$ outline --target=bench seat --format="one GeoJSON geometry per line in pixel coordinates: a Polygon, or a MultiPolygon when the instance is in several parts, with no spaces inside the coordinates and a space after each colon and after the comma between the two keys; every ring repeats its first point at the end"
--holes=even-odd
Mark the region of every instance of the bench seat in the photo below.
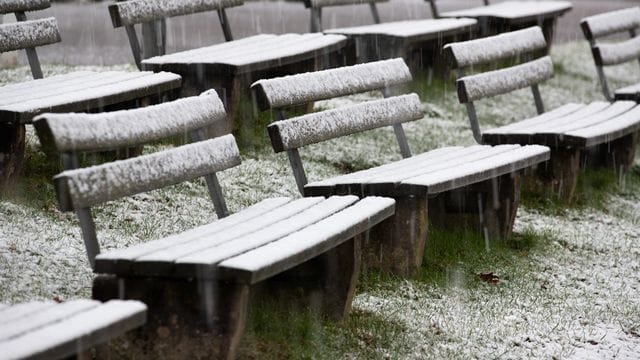
{"type": "Polygon", "coordinates": [[[468,9],[454,11],[444,12],[439,15],[442,17],[456,17],[482,18],[495,19],[508,22],[513,24],[517,24],[529,22],[547,18],[555,18],[571,10],[572,6],[571,2],[565,1],[506,1],[485,6],[481,6],[468,9]]]}
{"type": "Polygon", "coordinates": [[[79,112],[102,108],[107,106],[152,96],[179,89],[181,82],[181,76],[169,73],[135,72],[107,71],[103,72],[81,71],[19,83],[11,84],[0,87],[0,122],[9,122],[30,123],[35,116],[45,112],[79,112]]]}
{"type": "Polygon", "coordinates": [[[228,42],[151,58],[142,61],[143,70],[164,71],[170,71],[182,74],[189,74],[194,73],[203,67],[213,74],[239,74],[262,70],[276,66],[281,66],[307,59],[316,57],[322,54],[334,51],[344,46],[346,37],[338,35],[324,35],[319,33],[305,34],[290,34],[279,35],[262,34],[228,42]]]}
{"type": "Polygon", "coordinates": [[[614,100],[627,100],[631,101],[640,102],[640,83],[616,89],[614,92],[614,100]]]}
{"type": "Polygon", "coordinates": [[[332,34],[342,34],[350,37],[359,36],[386,36],[400,38],[409,41],[424,41],[433,40],[441,37],[459,33],[462,30],[468,29],[478,22],[474,19],[428,19],[424,20],[400,21],[353,27],[328,29],[323,33],[332,34]]]}
{"type": "Polygon", "coordinates": [[[142,325],[146,322],[147,308],[144,304],[138,301],[129,301],[113,300],[103,303],[93,300],[79,299],[60,303],[56,303],[52,301],[36,301],[10,306],[4,305],[0,307],[0,353],[3,359],[59,359],[69,357],[76,354],[80,355],[84,352],[95,346],[108,341],[142,325]]]}
{"type": "Polygon", "coordinates": [[[272,198],[215,222],[176,235],[120,250],[102,253],[96,257],[96,272],[124,276],[165,276],[185,278],[216,279],[249,284],[253,284],[300,264],[336,246],[375,225],[393,214],[394,203],[393,199],[370,197],[359,201],[357,196],[336,196],[328,198],[314,197],[295,200],[284,198],[272,198]]]}
{"type": "Polygon", "coordinates": [[[612,141],[640,130],[640,108],[634,101],[617,101],[613,103],[605,102],[595,102],[588,104],[580,104],[570,103],[543,114],[498,128],[485,131],[482,136],[483,143],[492,144],[506,144],[510,143],[527,144],[542,144],[554,147],[561,145],[582,148],[591,147],[603,143],[612,141]]]}

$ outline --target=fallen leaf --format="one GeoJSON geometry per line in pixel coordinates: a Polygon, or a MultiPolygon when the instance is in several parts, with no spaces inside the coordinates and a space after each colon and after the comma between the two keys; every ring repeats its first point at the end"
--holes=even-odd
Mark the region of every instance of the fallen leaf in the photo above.
{"type": "Polygon", "coordinates": [[[492,272],[488,272],[490,273],[481,273],[477,274],[480,280],[493,285],[497,285],[500,281],[499,277],[492,272]]]}

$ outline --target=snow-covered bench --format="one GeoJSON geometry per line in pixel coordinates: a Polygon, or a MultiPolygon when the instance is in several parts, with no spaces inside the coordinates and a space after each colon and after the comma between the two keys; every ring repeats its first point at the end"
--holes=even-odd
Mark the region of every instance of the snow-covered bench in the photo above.
{"type": "Polygon", "coordinates": [[[442,0],[425,0],[430,2],[434,17],[439,18],[474,18],[479,21],[480,33],[481,37],[525,28],[537,25],[541,27],[548,45],[546,50],[548,51],[552,43],[555,25],[558,18],[572,9],[572,4],[568,1],[548,1],[526,0],[505,1],[492,4],[487,0],[483,0],[484,6],[473,7],[455,11],[442,12],[438,11],[436,2],[442,2],[442,0]]]}
{"type": "Polygon", "coordinates": [[[470,226],[489,236],[502,238],[510,235],[519,200],[520,178],[523,170],[548,159],[549,151],[547,147],[514,145],[498,146],[447,147],[412,156],[404,134],[402,123],[423,118],[422,104],[416,94],[400,95],[286,119],[284,109],[293,105],[373,90],[380,90],[389,95],[388,87],[409,82],[412,78],[408,68],[401,58],[329,70],[258,81],[253,86],[260,108],[277,110],[279,120],[268,127],[274,151],[287,153],[300,191],[306,196],[343,194],[389,196],[396,199],[396,215],[371,236],[365,248],[368,265],[401,274],[414,272],[420,266],[427,237],[427,223],[443,226],[470,226]],[[404,159],[373,168],[319,181],[309,183],[297,148],[342,136],[389,125],[393,126],[404,159]]]}
{"type": "MultiPolygon", "coordinates": [[[[216,173],[240,164],[240,153],[231,134],[137,157],[86,168],[65,171],[54,177],[60,210],[77,212],[91,265],[99,276],[94,280],[93,297],[100,300],[120,298],[141,300],[149,306],[148,323],[141,335],[143,350],[149,357],[190,358],[232,357],[243,329],[250,292],[265,290],[257,299],[285,293],[280,302],[303,303],[331,318],[340,318],[349,310],[354,293],[360,261],[360,242],[369,229],[394,213],[394,199],[375,197],[362,199],[352,196],[315,197],[298,199],[270,198],[229,216],[216,173]],[[154,241],[101,253],[90,208],[105,202],[191,180],[204,176],[219,220],[154,241]],[[286,289],[298,292],[287,294],[286,289]]],[[[200,95],[141,109],[98,114],[44,114],[35,121],[38,134],[52,135],[58,150],[70,159],[67,163],[73,165],[76,152],[131,146],[190,132],[196,141],[204,138],[203,130],[226,117],[223,105],[214,90],[200,95]]]]}
{"type": "Polygon", "coordinates": [[[14,13],[18,22],[0,24],[0,53],[10,51],[25,49],[27,54],[34,80],[0,87],[0,190],[9,182],[15,181],[20,172],[24,156],[25,142],[25,124],[31,123],[33,117],[43,112],[78,111],[97,111],[152,102],[156,102],[163,94],[176,91],[180,87],[181,81],[180,76],[174,74],[145,72],[130,73],[126,72],[108,72],[100,73],[84,71],[54,76],[44,79],[35,47],[55,43],[61,41],[56,19],[48,18],[28,21],[25,12],[44,9],[50,7],[49,0],[2,0],[0,4],[0,14],[14,13]]]}
{"type": "Polygon", "coordinates": [[[147,306],[138,301],[129,301],[113,300],[103,303],[93,300],[80,299],[57,303],[50,301],[36,301],[9,306],[0,304],[0,356],[4,359],[59,359],[75,357],[82,358],[91,358],[89,351],[92,347],[105,343],[143,325],[146,321],[147,306]]]}
{"type": "Polygon", "coordinates": [[[611,93],[604,70],[604,66],[616,65],[632,61],[640,61],[640,34],[636,33],[640,25],[640,6],[601,14],[581,19],[581,25],[584,35],[590,44],[597,71],[604,96],[610,101],[619,100],[629,100],[640,102],[640,83],[618,89],[611,93]],[[598,43],[597,39],[621,33],[630,35],[630,39],[613,43],[602,42],[598,43]]]}
{"type": "Polygon", "coordinates": [[[350,40],[348,47],[354,49],[355,59],[349,62],[365,62],[398,57],[403,57],[412,67],[419,68],[428,66],[437,67],[440,63],[442,45],[452,41],[466,40],[476,32],[476,19],[434,19],[412,20],[381,23],[380,17],[376,4],[379,0],[305,0],[305,6],[311,10],[311,32],[322,31],[326,34],[341,34],[347,36],[350,40]],[[369,4],[375,25],[370,25],[323,30],[322,21],[322,11],[324,7],[348,5],[355,4],[369,4]]]}
{"type": "Polygon", "coordinates": [[[625,171],[632,165],[637,141],[637,132],[640,127],[640,107],[631,101],[595,102],[588,104],[570,103],[550,111],[545,111],[538,84],[554,76],[553,65],[550,56],[536,57],[529,55],[547,46],[539,26],[491,37],[446,45],[445,50],[458,72],[457,88],[459,101],[466,105],[474,137],[480,144],[539,144],[551,147],[551,160],[546,168],[540,168],[540,176],[562,196],[570,200],[575,188],[582,155],[591,154],[584,160],[625,171]],[[540,115],[497,128],[481,131],[473,102],[527,87],[531,87],[537,111],[540,115]],[[500,59],[519,57],[524,60],[518,65],[465,76],[465,70],[485,63],[495,63],[500,59]]]}
{"type": "Polygon", "coordinates": [[[339,35],[324,35],[320,33],[306,34],[261,34],[237,40],[233,39],[226,14],[226,8],[243,4],[244,0],[198,0],[164,1],[131,0],[112,4],[109,8],[114,27],[126,27],[134,57],[142,70],[169,71],[182,75],[184,79],[183,95],[194,95],[211,88],[217,89],[221,94],[230,116],[225,128],[220,132],[230,132],[233,127],[233,119],[242,94],[247,91],[251,82],[262,78],[312,70],[328,66],[329,59],[346,45],[346,37],[339,35]],[[163,24],[166,18],[182,15],[192,14],[206,11],[217,11],[227,42],[166,55],[164,45],[166,38],[163,24]],[[134,24],[148,24],[143,27],[144,46],[140,47],[135,30],[134,24]],[[148,54],[141,54],[141,49],[154,49],[148,54]]]}

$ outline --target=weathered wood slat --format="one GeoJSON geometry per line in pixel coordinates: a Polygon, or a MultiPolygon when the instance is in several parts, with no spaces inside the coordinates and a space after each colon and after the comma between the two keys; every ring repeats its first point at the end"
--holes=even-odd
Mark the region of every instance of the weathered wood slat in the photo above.
{"type": "Polygon", "coordinates": [[[191,144],[151,154],[87,168],[65,171],[54,177],[60,208],[65,211],[87,207],[126,196],[162,187],[220,171],[238,165],[240,161],[239,151],[232,135],[227,135],[218,138],[191,144]]]}
{"type": "Polygon", "coordinates": [[[390,0],[304,0],[305,6],[308,8],[312,7],[313,8],[318,8],[328,6],[354,5],[359,4],[365,4],[369,3],[371,4],[381,2],[386,2],[390,0]]]}
{"type": "MultiPolygon", "coordinates": [[[[36,116],[44,112],[84,111],[102,108],[106,106],[149,96],[155,96],[177,88],[181,86],[181,77],[175,74],[142,72],[144,73],[123,73],[115,74],[109,73],[105,74],[97,73],[93,80],[86,77],[76,78],[66,83],[56,93],[55,86],[49,86],[52,82],[44,82],[47,86],[41,93],[35,85],[31,97],[20,99],[13,97],[6,101],[11,103],[0,105],[0,121],[17,121],[23,123],[28,123],[36,116]]],[[[0,88],[0,94],[11,93],[11,85],[0,88]]]]}
{"type": "MultiPolygon", "coordinates": [[[[239,243],[241,238],[252,239],[259,234],[264,234],[264,228],[270,228],[271,233],[280,226],[298,226],[291,219],[295,218],[300,213],[318,206],[322,208],[323,197],[303,199],[291,202],[264,215],[250,224],[243,226],[236,226],[218,234],[213,238],[205,236],[174,246],[142,256],[136,259],[131,268],[132,272],[139,275],[162,274],[167,275],[173,273],[174,262],[179,258],[202,252],[212,248],[216,248],[231,241],[235,242],[229,246],[243,246],[234,244],[239,243]]],[[[194,272],[186,271],[186,277],[193,276],[194,272]]]]}
{"type": "Polygon", "coordinates": [[[0,52],[4,52],[31,48],[56,43],[61,41],[56,19],[52,17],[51,18],[4,24],[0,24],[0,52]]]}
{"type": "Polygon", "coordinates": [[[89,349],[97,344],[105,342],[145,323],[146,319],[146,307],[143,303],[136,301],[128,301],[112,300],[97,307],[77,314],[64,320],[36,330],[15,338],[0,342],[0,353],[11,359],[27,358],[40,359],[60,358],[72,355],[89,349]]]}
{"type": "Polygon", "coordinates": [[[0,319],[0,324],[4,325],[21,318],[37,312],[45,310],[55,304],[52,302],[34,301],[32,302],[24,303],[8,307],[2,313],[0,319]]]}
{"type": "Polygon", "coordinates": [[[444,51],[452,62],[455,68],[460,68],[480,64],[494,62],[501,59],[514,57],[520,54],[531,52],[545,48],[547,44],[541,29],[538,26],[525,29],[501,34],[487,38],[483,38],[467,41],[452,43],[444,46],[444,51]]]}
{"type": "Polygon", "coordinates": [[[322,220],[349,207],[358,201],[358,196],[341,196],[339,197],[331,197],[320,203],[296,214],[280,222],[274,223],[255,232],[218,246],[208,248],[183,256],[179,255],[174,257],[176,266],[175,273],[180,276],[188,276],[195,273],[202,274],[215,274],[217,264],[229,258],[248,252],[305,229],[322,220]]]}
{"type": "Polygon", "coordinates": [[[222,102],[215,91],[210,91],[199,96],[181,99],[173,102],[135,109],[114,112],[93,114],[80,113],[60,114],[49,113],[41,115],[34,119],[34,124],[39,134],[51,134],[57,152],[80,151],[94,151],[130,147],[180,134],[187,134],[192,131],[212,125],[216,122],[224,120],[226,113],[222,102]]]}
{"type": "Polygon", "coordinates": [[[627,40],[613,44],[598,44],[593,49],[594,58],[597,65],[617,65],[632,60],[640,58],[640,35],[627,40]]]}
{"type": "Polygon", "coordinates": [[[385,198],[368,197],[348,208],[284,238],[235,257],[225,260],[219,264],[220,278],[249,283],[255,283],[291,268],[332,248],[377,224],[394,213],[394,200],[385,198]]]}
{"type": "Polygon", "coordinates": [[[231,42],[150,58],[142,61],[143,70],[186,72],[192,72],[194,67],[202,67],[206,72],[232,74],[251,72],[284,65],[315,56],[311,54],[329,53],[343,46],[346,41],[346,37],[339,35],[325,35],[317,33],[310,34],[293,34],[271,35],[266,34],[258,35],[231,42]]]}
{"type": "Polygon", "coordinates": [[[336,137],[355,133],[393,124],[421,119],[423,115],[422,106],[417,94],[408,94],[364,103],[332,110],[310,114],[286,120],[272,123],[268,128],[274,150],[278,152],[319,142],[336,137]]]}
{"type": "Polygon", "coordinates": [[[585,138],[585,146],[591,146],[612,141],[626,135],[636,132],[640,129],[640,107],[635,107],[635,108],[617,117],[606,120],[596,124],[573,130],[567,131],[566,134],[570,136],[585,138]]]}
{"type": "Polygon", "coordinates": [[[10,84],[0,87],[0,106],[17,102],[22,98],[27,98],[35,93],[49,92],[50,94],[54,94],[54,89],[67,86],[72,82],[78,81],[81,78],[85,78],[85,80],[89,77],[96,74],[95,72],[87,71],[80,71],[61,75],[55,75],[50,77],[10,84]]]}
{"type": "Polygon", "coordinates": [[[515,90],[538,84],[553,77],[553,64],[549,55],[545,57],[529,62],[507,68],[482,73],[463,77],[457,80],[458,96],[461,103],[467,103],[484,98],[506,93],[515,90]]]}
{"type": "Polygon", "coordinates": [[[562,117],[574,117],[578,118],[590,115],[605,108],[608,104],[604,102],[595,102],[588,105],[571,103],[570,103],[537,116],[503,126],[501,127],[488,130],[484,133],[502,133],[539,125],[547,122],[547,121],[562,117]]]}
{"type": "Polygon", "coordinates": [[[41,311],[36,311],[25,316],[14,320],[8,323],[3,323],[0,327],[0,344],[3,342],[15,337],[27,335],[28,333],[38,329],[63,320],[76,314],[101,305],[98,301],[80,299],[57,304],[50,302],[51,306],[41,311]]]}
{"type": "Polygon", "coordinates": [[[637,101],[637,99],[640,99],[640,83],[628,86],[615,90],[615,96],[616,100],[628,100],[637,101]]]}
{"type": "Polygon", "coordinates": [[[640,27],[640,7],[633,7],[625,9],[613,11],[584,18],[580,22],[583,31],[588,40],[590,40],[620,32],[632,30],[640,27]]]}
{"type": "Polygon", "coordinates": [[[514,172],[548,160],[550,157],[549,147],[536,145],[529,145],[514,148],[510,151],[498,153],[494,156],[488,157],[478,161],[460,164],[454,167],[404,180],[402,185],[423,186],[427,186],[429,194],[434,194],[466,186],[471,184],[490,179],[506,174],[514,172]]]}
{"type": "Polygon", "coordinates": [[[589,116],[567,120],[567,118],[559,118],[544,125],[541,125],[527,129],[539,133],[551,132],[562,133],[594,125],[621,115],[627,112],[636,106],[635,102],[627,101],[619,101],[613,103],[605,109],[589,116]]]}
{"type": "Polygon", "coordinates": [[[129,0],[110,5],[109,8],[113,25],[115,27],[145,23],[164,18],[190,14],[207,11],[217,10],[244,4],[244,0],[184,0],[180,1],[162,0],[147,1],[145,0],[129,0]]]}
{"type": "Polygon", "coordinates": [[[0,14],[5,14],[15,12],[21,12],[41,10],[45,9],[50,7],[50,0],[4,0],[0,2],[0,14]]]}
{"type": "Polygon", "coordinates": [[[259,80],[252,85],[260,109],[279,108],[361,92],[381,89],[390,86],[405,83],[412,81],[411,73],[402,59],[391,59],[352,66],[294,75],[271,79],[259,80]]]}
{"type": "Polygon", "coordinates": [[[440,14],[441,17],[483,17],[496,18],[508,20],[515,22],[527,22],[542,18],[558,16],[568,11],[572,8],[571,2],[565,1],[526,1],[520,0],[518,1],[505,1],[483,6],[454,11],[446,12],[440,14]]]}
{"type": "Polygon", "coordinates": [[[236,226],[254,223],[266,214],[289,203],[292,200],[288,198],[271,198],[262,201],[242,211],[208,224],[154,241],[141,244],[127,248],[112,250],[106,253],[102,253],[96,257],[96,264],[95,271],[98,273],[110,273],[114,274],[127,272],[132,261],[147,254],[163,250],[169,247],[197,239],[198,238],[215,236],[225,230],[236,226]]]}

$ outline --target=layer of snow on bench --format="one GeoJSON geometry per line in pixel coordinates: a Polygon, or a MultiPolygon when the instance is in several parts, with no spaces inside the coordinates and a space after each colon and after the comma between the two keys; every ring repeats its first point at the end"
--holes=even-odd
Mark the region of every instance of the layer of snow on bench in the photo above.
{"type": "Polygon", "coordinates": [[[114,5],[118,8],[119,14],[123,25],[137,24],[163,18],[214,10],[243,4],[244,0],[182,0],[178,1],[172,0],[155,0],[151,1],[145,0],[140,0],[136,1],[131,1],[121,2],[114,5]]]}
{"type": "Polygon", "coordinates": [[[20,22],[5,24],[0,25],[0,52],[29,48],[55,43],[61,41],[56,19],[52,17],[50,18],[20,22]]]}
{"type": "Polygon", "coordinates": [[[623,9],[587,17],[583,19],[589,26],[589,28],[593,37],[599,37],[634,28],[640,27],[640,7],[635,7],[633,8],[623,9]]]}
{"type": "Polygon", "coordinates": [[[39,10],[44,9],[50,7],[50,3],[49,0],[2,0],[0,3],[0,13],[6,13],[18,11],[25,11],[26,9],[33,10],[39,10]]]}
{"type": "Polygon", "coordinates": [[[599,50],[603,65],[613,65],[636,59],[640,57],[640,35],[630,39],[616,44],[598,44],[597,47],[599,50]]]}
{"type": "Polygon", "coordinates": [[[442,13],[441,16],[446,17],[462,17],[491,16],[510,19],[515,19],[525,17],[548,14],[571,9],[572,5],[571,2],[565,1],[507,1],[486,6],[482,6],[469,9],[442,13]]]}
{"type": "Polygon", "coordinates": [[[332,29],[323,32],[327,33],[353,35],[358,34],[358,35],[375,34],[402,37],[408,37],[426,34],[435,34],[446,31],[468,27],[476,24],[478,20],[472,19],[425,19],[427,20],[403,21],[393,22],[362,26],[342,28],[332,29]]]}

